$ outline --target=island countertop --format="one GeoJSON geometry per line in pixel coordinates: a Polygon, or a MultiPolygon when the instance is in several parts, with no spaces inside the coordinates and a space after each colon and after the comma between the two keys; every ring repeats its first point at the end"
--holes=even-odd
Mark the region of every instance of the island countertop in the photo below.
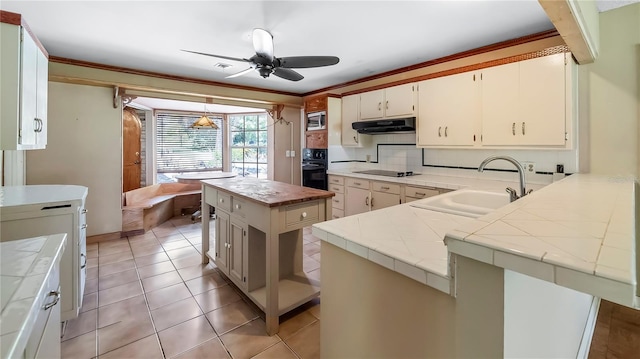
{"type": "Polygon", "coordinates": [[[264,179],[260,179],[249,177],[237,177],[231,178],[208,180],[201,181],[204,185],[213,187],[220,190],[230,192],[240,197],[264,206],[272,207],[276,207],[308,201],[319,199],[325,199],[335,196],[334,192],[305,187],[264,179]]]}

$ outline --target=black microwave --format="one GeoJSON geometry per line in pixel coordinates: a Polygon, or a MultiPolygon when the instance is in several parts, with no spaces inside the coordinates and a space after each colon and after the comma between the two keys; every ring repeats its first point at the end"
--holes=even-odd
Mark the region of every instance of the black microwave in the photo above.
{"type": "Polygon", "coordinates": [[[316,130],[322,130],[326,129],[326,111],[320,111],[316,112],[307,113],[306,118],[307,116],[307,131],[316,130]]]}

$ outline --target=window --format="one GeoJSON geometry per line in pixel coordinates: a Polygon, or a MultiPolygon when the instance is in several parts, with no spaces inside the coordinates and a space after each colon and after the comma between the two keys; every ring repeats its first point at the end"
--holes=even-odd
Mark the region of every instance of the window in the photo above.
{"type": "Polygon", "coordinates": [[[157,183],[172,181],[172,177],[176,174],[188,172],[222,170],[223,149],[222,132],[223,121],[221,115],[208,115],[220,129],[194,129],[190,127],[202,114],[190,114],[170,112],[156,112],[156,155],[157,183]]]}
{"type": "Polygon", "coordinates": [[[264,112],[259,114],[239,114],[229,115],[230,137],[231,165],[231,171],[240,175],[261,178],[267,178],[267,116],[264,112]]]}

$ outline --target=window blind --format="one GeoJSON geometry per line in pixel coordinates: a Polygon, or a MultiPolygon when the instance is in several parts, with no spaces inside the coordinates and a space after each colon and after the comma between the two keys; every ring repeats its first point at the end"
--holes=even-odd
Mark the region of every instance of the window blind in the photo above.
{"type": "Polygon", "coordinates": [[[220,129],[194,129],[190,126],[202,115],[161,112],[156,112],[156,164],[158,173],[207,171],[212,170],[222,170],[223,147],[222,135],[223,121],[221,115],[207,115],[220,129]]]}

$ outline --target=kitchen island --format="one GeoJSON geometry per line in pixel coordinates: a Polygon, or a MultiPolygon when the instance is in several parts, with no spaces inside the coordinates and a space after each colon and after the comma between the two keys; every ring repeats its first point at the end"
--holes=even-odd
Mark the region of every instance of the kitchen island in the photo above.
{"type": "Polygon", "coordinates": [[[477,219],[467,218],[415,207],[405,204],[313,225],[313,233],[322,239],[323,321],[321,336],[322,357],[388,355],[412,357],[586,357],[600,297],[637,309],[635,248],[637,244],[633,218],[636,211],[634,178],[587,175],[573,175],[477,219]],[[343,320],[345,313],[349,315],[357,325],[346,325],[343,320]]]}
{"type": "Polygon", "coordinates": [[[320,292],[320,281],[307,276],[303,271],[302,254],[302,228],[331,218],[331,192],[262,179],[242,177],[202,181],[202,245],[203,263],[208,263],[211,258],[221,271],[265,313],[266,327],[269,335],[277,334],[279,326],[279,316],[318,296],[320,292]],[[209,216],[210,206],[215,208],[215,231],[211,231],[209,216]],[[214,245],[210,250],[210,240],[214,245]]]}

